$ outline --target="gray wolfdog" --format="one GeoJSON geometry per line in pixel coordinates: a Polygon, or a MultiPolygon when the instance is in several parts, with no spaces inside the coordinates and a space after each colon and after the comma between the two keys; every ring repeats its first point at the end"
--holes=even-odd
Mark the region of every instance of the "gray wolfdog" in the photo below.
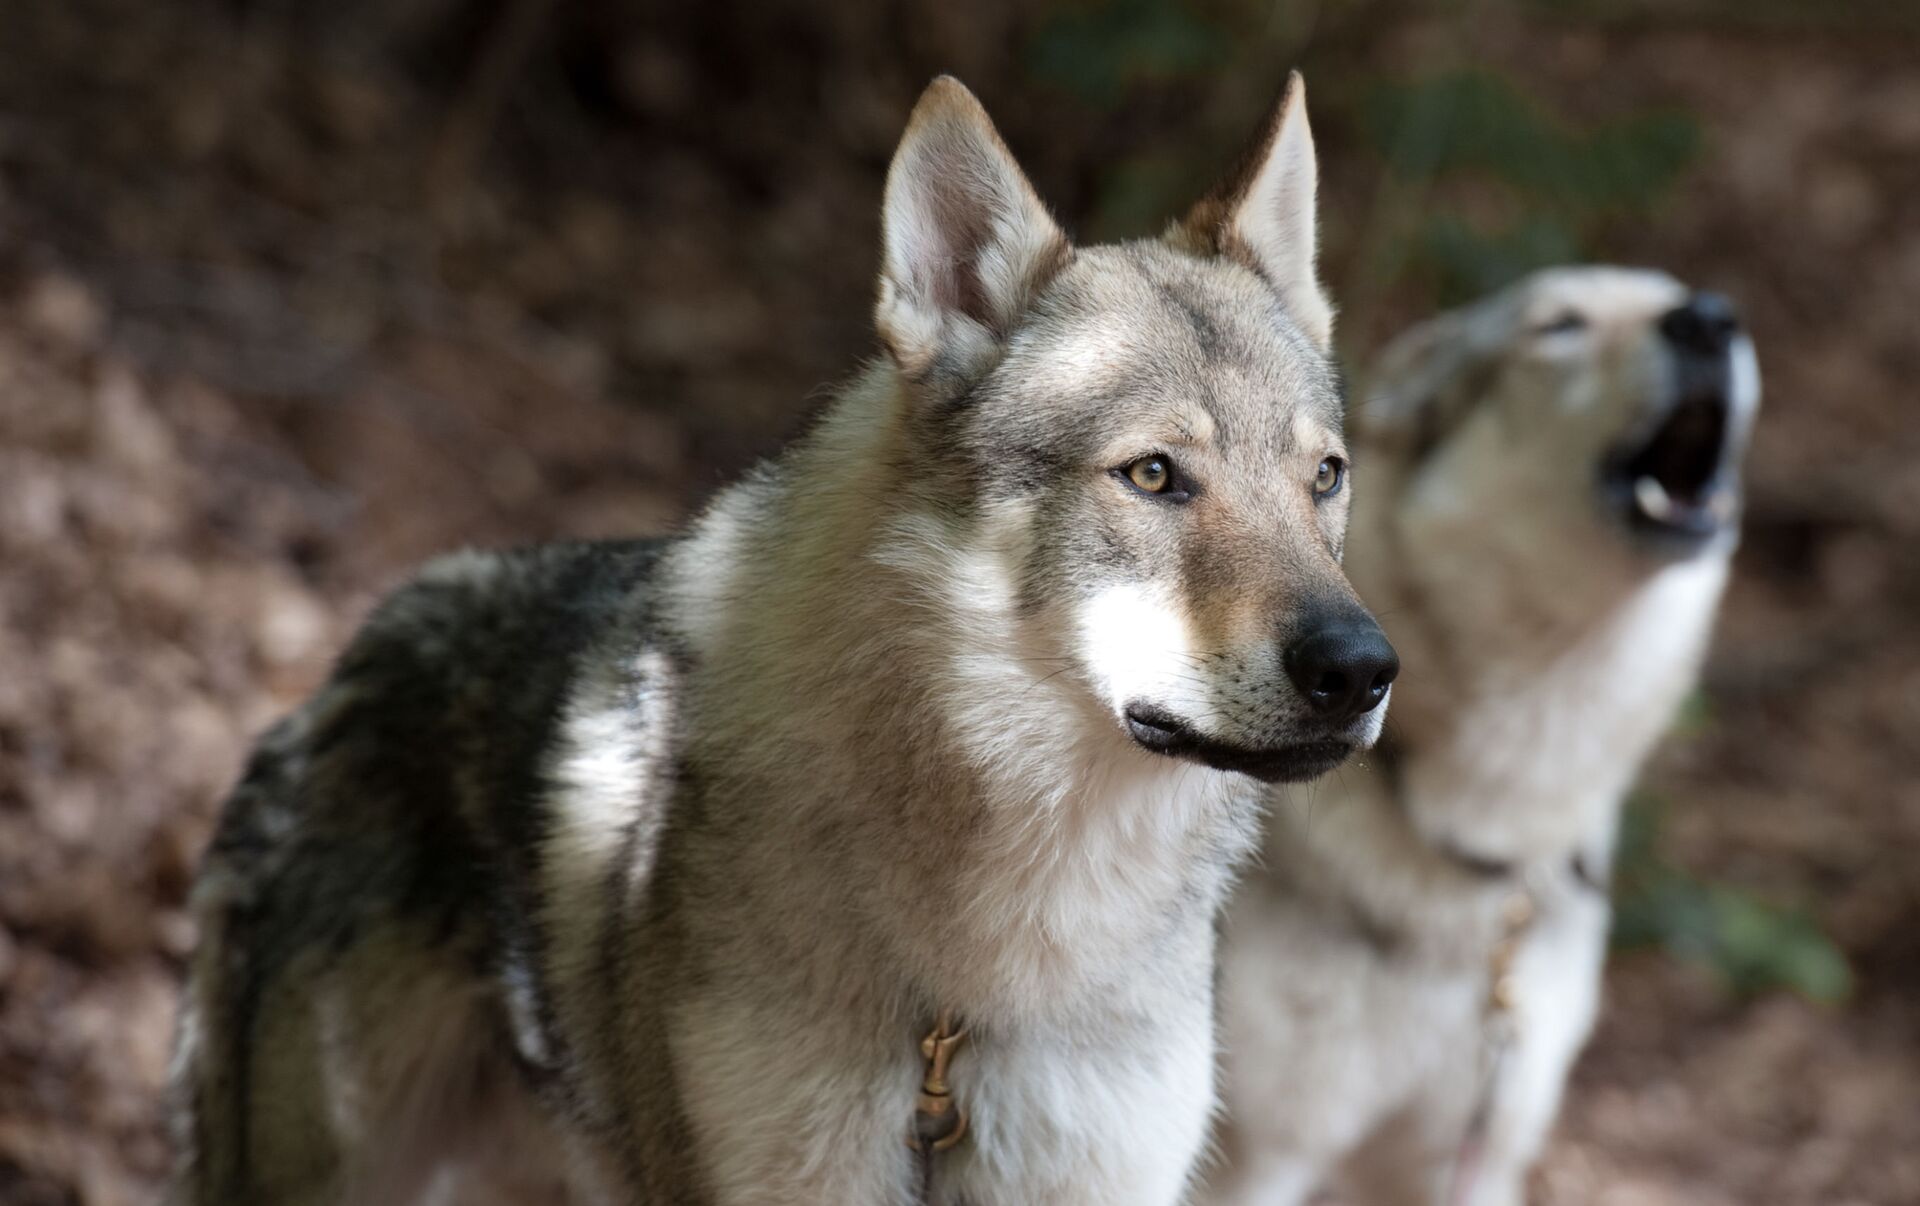
{"type": "Polygon", "coordinates": [[[1544,272],[1484,302],[1414,329],[1386,351],[1354,438],[1371,476],[1352,525],[1351,574],[1418,671],[1397,686],[1393,730],[1366,768],[1350,767],[1308,800],[1278,801],[1261,871],[1247,878],[1230,907],[1222,947],[1229,1165],[1214,1178],[1218,1203],[1292,1205],[1334,1173],[1368,1206],[1456,1203],[1513,1206],[1553,1119],[1569,1066],[1594,1019],[1609,911],[1605,890],[1619,805],[1637,770],[1695,680],[1736,543],[1740,461],[1758,401],[1757,362],[1726,301],[1652,272],[1583,267],[1544,272]]]}
{"type": "Polygon", "coordinates": [[[1318,776],[1377,737],[1396,658],[1338,567],[1349,499],[1329,307],[1315,280],[1314,152],[1297,76],[1241,169],[1159,240],[1074,249],[1055,225],[969,91],[939,79],[916,107],[886,180],[877,326],[886,354],[837,397],[809,435],[714,500],[683,536],[658,543],[451,555],[382,605],[312,701],[265,736],[225,810],[196,892],[201,935],[179,1031],[177,1201],[187,1206],[515,1199],[634,1203],[1174,1203],[1184,1194],[1215,1108],[1214,926],[1233,862],[1254,844],[1262,783],[1318,776]]]}

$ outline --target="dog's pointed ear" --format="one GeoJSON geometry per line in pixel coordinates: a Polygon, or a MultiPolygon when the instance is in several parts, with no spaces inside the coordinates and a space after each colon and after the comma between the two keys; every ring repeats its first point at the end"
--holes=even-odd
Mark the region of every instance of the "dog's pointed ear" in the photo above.
{"type": "Polygon", "coordinates": [[[882,217],[883,257],[876,314],[878,332],[901,371],[914,380],[935,374],[971,377],[991,362],[1022,309],[1071,256],[1070,247],[973,94],[952,77],[941,76],[927,88],[916,105],[888,173],[882,217]]]}
{"type": "Polygon", "coordinates": [[[1304,78],[1295,70],[1268,121],[1235,169],[1167,233],[1169,241],[1190,251],[1234,257],[1267,279],[1281,296],[1296,324],[1323,350],[1331,347],[1333,310],[1317,279],[1317,160],[1307,114],[1304,78]]]}
{"type": "Polygon", "coordinates": [[[1350,411],[1349,424],[1356,437],[1381,451],[1412,461],[1420,460],[1449,436],[1489,386],[1495,359],[1486,328],[1493,316],[1475,308],[1444,313],[1410,328],[1389,342],[1375,359],[1363,383],[1365,400],[1350,411]]]}

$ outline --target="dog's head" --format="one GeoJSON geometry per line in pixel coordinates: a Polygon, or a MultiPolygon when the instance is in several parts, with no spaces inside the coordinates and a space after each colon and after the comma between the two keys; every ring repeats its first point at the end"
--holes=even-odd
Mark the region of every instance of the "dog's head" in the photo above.
{"type": "Polygon", "coordinates": [[[1758,372],[1753,348],[1724,296],[1692,291],[1663,273],[1610,267],[1574,267],[1542,271],[1475,305],[1439,317],[1403,335],[1385,351],[1354,422],[1357,441],[1404,473],[1396,505],[1423,513],[1422,524],[1478,528],[1491,540],[1558,545],[1591,558],[1617,549],[1638,576],[1671,561],[1732,548],[1741,501],[1740,463],[1758,401],[1758,372]],[[1617,538],[1598,542],[1585,538],[1598,525],[1617,538]]]}
{"type": "Polygon", "coordinates": [[[1397,658],[1339,568],[1350,497],[1339,380],[1328,355],[1332,314],[1315,278],[1315,159],[1297,76],[1243,166],[1161,239],[1075,249],[1049,216],[974,97],[953,80],[935,81],[918,104],[888,177],[877,326],[895,367],[915,521],[953,555],[943,568],[958,611],[985,609],[1011,630],[1034,678],[1073,684],[1094,717],[1147,750],[1277,780],[1316,776],[1377,736],[1397,658]]]}

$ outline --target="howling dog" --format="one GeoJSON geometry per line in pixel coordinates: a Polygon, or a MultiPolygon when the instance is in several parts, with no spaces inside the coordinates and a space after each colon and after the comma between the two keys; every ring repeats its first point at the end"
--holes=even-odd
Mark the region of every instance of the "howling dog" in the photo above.
{"type": "Polygon", "coordinates": [[[1232,900],[1223,934],[1226,1167],[1213,1175],[1213,1202],[1286,1206],[1337,1179],[1362,1206],[1517,1205],[1575,1057],[1594,1020],[1609,913],[1606,887],[1619,806],[1636,772],[1696,679],[1736,543],[1740,463],[1759,398],[1756,358],[1727,301],[1652,272],[1597,267],[1545,271],[1486,301],[1416,328],[1386,350],[1354,437],[1370,479],[1353,522],[1351,576],[1414,669],[1395,690],[1394,725],[1376,755],[1308,794],[1277,797],[1263,864],[1232,900]]]}
{"type": "Polygon", "coordinates": [[[1159,239],[1075,249],[1054,223],[971,93],[941,78],[919,100],[887,176],[876,324],[884,350],[795,445],[719,495],[682,536],[662,541],[454,555],[431,564],[376,612],[312,701],[264,736],[223,814],[194,897],[201,938],[182,1011],[176,1072],[180,1206],[524,1200],[635,1204],[1174,1203],[1185,1195],[1215,1110],[1215,925],[1233,864],[1255,846],[1264,783],[1320,776],[1378,736],[1397,659],[1339,568],[1350,495],[1329,305],[1315,279],[1315,155],[1297,75],[1241,168],[1159,239]]]}

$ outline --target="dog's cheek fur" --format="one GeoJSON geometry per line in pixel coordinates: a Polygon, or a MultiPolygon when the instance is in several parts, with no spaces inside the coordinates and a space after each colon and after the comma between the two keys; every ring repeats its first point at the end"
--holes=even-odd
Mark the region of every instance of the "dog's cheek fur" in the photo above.
{"type": "Polygon", "coordinates": [[[1078,609],[1079,654],[1109,706],[1118,714],[1132,699],[1147,699],[1190,719],[1210,706],[1205,690],[1199,689],[1195,668],[1198,658],[1186,619],[1171,591],[1163,584],[1124,580],[1101,587],[1078,609]]]}
{"type": "MultiPolygon", "coordinates": [[[[1076,404],[1072,397],[1035,398],[1006,387],[996,371],[974,391],[967,406],[922,417],[933,467],[921,479],[944,483],[937,493],[943,514],[977,519],[978,498],[1017,498],[1031,513],[1032,545],[1023,559],[996,568],[1015,577],[1023,623],[1042,615],[1070,633],[1068,646],[1050,645],[1042,655],[1071,665],[1114,718],[1134,699],[1156,703],[1220,738],[1261,746],[1296,739],[1299,704],[1281,665],[1281,650],[1318,599],[1352,597],[1338,566],[1346,497],[1316,505],[1306,481],[1284,475],[1312,450],[1338,451],[1338,439],[1304,403],[1280,411],[1281,442],[1249,466],[1222,450],[1201,459],[1215,488],[1188,504],[1136,496],[1099,460],[1098,446],[1113,439],[1116,409],[1132,397],[1179,397],[1177,386],[1149,381],[1133,392],[1076,404]]],[[[1123,370],[1108,373],[1108,385],[1137,376],[1123,370]]],[[[1250,442],[1259,438],[1244,418],[1238,424],[1250,442]]]]}
{"type": "Polygon", "coordinates": [[[1213,711],[1208,660],[1196,646],[1179,571],[1179,555],[1187,518],[1180,505],[1135,497],[1110,471],[1097,468],[1087,452],[1038,470],[1041,486],[1025,495],[1032,538],[1018,564],[1007,566],[1017,583],[1017,611],[1023,623],[1046,625],[1066,638],[1054,654],[1078,672],[1116,723],[1128,702],[1145,698],[1198,720],[1213,711]]]}

